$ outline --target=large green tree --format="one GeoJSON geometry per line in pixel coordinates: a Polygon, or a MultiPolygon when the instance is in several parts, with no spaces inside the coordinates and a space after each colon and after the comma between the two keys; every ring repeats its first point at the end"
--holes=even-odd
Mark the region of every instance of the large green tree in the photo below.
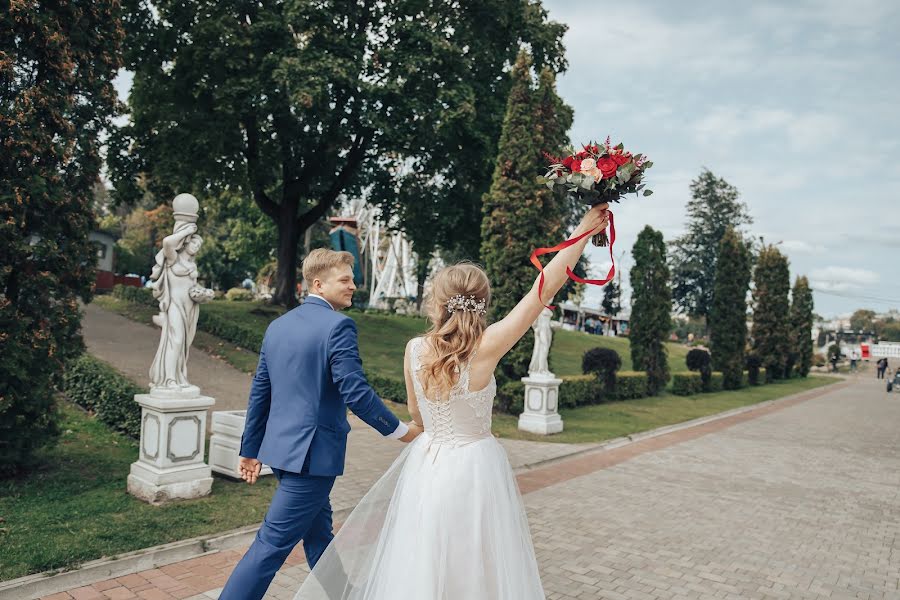
{"type": "MultiPolygon", "coordinates": [[[[482,242],[481,253],[492,287],[492,303],[489,318],[495,320],[503,317],[528,293],[534,283],[535,271],[528,258],[533,249],[560,241],[566,230],[568,200],[557,196],[547,188],[536,184],[535,179],[546,161],[542,151],[557,152],[564,143],[564,135],[571,123],[571,111],[555,98],[552,78],[541,75],[539,88],[535,89],[531,57],[523,50],[511,72],[512,86],[509,94],[491,189],[483,198],[482,242]]],[[[533,343],[533,334],[529,331],[500,363],[500,375],[508,379],[518,379],[526,374],[533,343]]]]}
{"type": "Polygon", "coordinates": [[[523,43],[531,47],[538,63],[559,70],[563,64],[561,40],[564,26],[548,22],[546,11],[534,0],[487,0],[466,11],[450,0],[412,0],[336,2],[291,1],[262,3],[212,0],[159,0],[151,6],[139,0],[128,0],[129,31],[128,66],[136,73],[130,99],[132,122],[112,138],[111,173],[120,196],[136,195],[133,184],[143,172],[148,186],[168,198],[176,191],[192,191],[202,196],[228,189],[251,198],[278,229],[275,302],[293,305],[299,245],[305,231],[329,212],[342,196],[354,197],[366,190],[389,188],[389,179],[412,173],[433,192],[438,183],[461,187],[458,195],[439,193],[440,219],[434,219],[431,231],[446,226],[475,249],[480,194],[486,188],[508,84],[504,73],[523,43]],[[469,225],[462,228],[446,206],[456,206],[469,225]]]}
{"type": "Polygon", "coordinates": [[[92,188],[97,184],[101,163],[98,138],[117,110],[112,81],[120,65],[119,51],[123,34],[117,2],[100,0],[93,2],[60,3],[8,2],[0,18],[0,197],[0,452],[0,475],[9,474],[28,461],[36,449],[51,441],[57,431],[53,388],[60,380],[64,362],[82,350],[78,299],[90,301],[96,250],[87,237],[95,224],[92,188]]]}
{"type": "Polygon", "coordinates": [[[814,303],[808,280],[805,276],[798,276],[791,293],[789,350],[785,372],[789,378],[795,367],[800,377],[806,377],[811,369],[813,350],[812,332],[814,303]]]}
{"type": "Polygon", "coordinates": [[[668,383],[669,371],[665,341],[671,329],[671,294],[669,286],[669,271],[666,260],[666,249],[662,233],[646,226],[639,234],[632,250],[634,265],[629,273],[632,290],[632,306],[629,328],[630,345],[633,369],[647,372],[649,392],[654,395],[668,383]]]}
{"type": "Polygon", "coordinates": [[[767,371],[767,380],[780,379],[784,377],[790,338],[789,300],[788,295],[790,288],[788,260],[773,246],[764,246],[759,255],[754,273],[753,303],[754,301],[753,324],[751,334],[753,351],[767,371]]]}
{"type": "Polygon", "coordinates": [[[688,316],[707,318],[712,307],[716,275],[719,245],[729,226],[739,232],[743,226],[753,223],[746,206],[741,200],[737,188],[705,169],[690,185],[691,199],[687,205],[688,220],[686,226],[686,233],[672,241],[670,261],[673,281],[672,293],[676,306],[688,316]]]}
{"type": "Polygon", "coordinates": [[[718,267],[716,271],[713,299],[708,320],[710,335],[710,347],[713,370],[723,372],[723,384],[726,389],[738,389],[742,384],[745,346],[747,339],[747,298],[751,276],[751,258],[747,248],[740,235],[729,227],[722,239],[718,252],[718,267]]]}
{"type": "Polygon", "coordinates": [[[875,329],[876,314],[873,310],[867,309],[857,309],[851,316],[849,320],[851,330],[858,331],[869,332],[875,329]]]}

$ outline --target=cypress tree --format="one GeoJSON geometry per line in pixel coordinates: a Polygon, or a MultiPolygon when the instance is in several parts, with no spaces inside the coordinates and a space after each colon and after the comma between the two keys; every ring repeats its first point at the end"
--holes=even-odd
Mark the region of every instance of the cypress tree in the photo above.
{"type": "Polygon", "coordinates": [[[752,336],[753,351],[760,359],[762,367],[766,368],[767,380],[784,378],[790,337],[789,304],[788,295],[790,286],[788,260],[773,246],[765,246],[759,255],[754,275],[754,287],[753,296],[754,304],[752,336]]]}
{"type": "MultiPolygon", "coordinates": [[[[503,319],[531,288],[537,272],[528,260],[533,248],[560,242],[565,232],[565,210],[550,190],[535,183],[535,178],[545,166],[545,136],[553,151],[571,123],[571,110],[564,107],[556,94],[548,70],[542,73],[540,88],[535,92],[531,70],[531,57],[522,51],[511,73],[512,83],[498,149],[498,156],[490,190],[483,198],[482,242],[481,255],[492,286],[492,303],[488,320],[503,319]]],[[[518,379],[526,375],[533,347],[533,334],[530,330],[500,363],[498,376],[504,380],[518,379]]]]}
{"type": "Polygon", "coordinates": [[[813,299],[808,280],[805,276],[798,276],[791,293],[790,324],[791,330],[790,349],[786,374],[790,376],[795,366],[800,377],[806,377],[810,371],[813,352],[813,348],[811,335],[813,323],[813,299]]]}
{"type": "Polygon", "coordinates": [[[633,369],[646,371],[648,378],[648,388],[651,394],[655,394],[667,384],[669,377],[669,368],[667,362],[667,349],[664,343],[671,328],[671,294],[669,286],[669,272],[666,261],[666,247],[661,233],[647,225],[638,236],[632,250],[634,265],[630,273],[632,292],[632,309],[629,334],[633,369]]]}
{"type": "Polygon", "coordinates": [[[718,266],[716,271],[713,298],[709,316],[710,344],[713,370],[722,372],[724,389],[738,389],[742,384],[744,353],[747,337],[747,296],[751,275],[751,259],[746,246],[738,233],[729,226],[718,248],[718,266]]]}

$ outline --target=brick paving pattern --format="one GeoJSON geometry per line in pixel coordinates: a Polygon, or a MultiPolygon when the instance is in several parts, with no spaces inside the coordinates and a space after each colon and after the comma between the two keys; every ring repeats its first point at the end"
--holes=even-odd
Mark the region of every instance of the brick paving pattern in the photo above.
{"type": "MultiPolygon", "coordinates": [[[[672,433],[605,452],[584,454],[519,474],[547,597],[552,600],[612,599],[616,600],[809,599],[900,599],[900,553],[895,552],[900,526],[900,395],[887,395],[875,380],[856,378],[836,389],[809,392],[796,399],[718,422],[672,433]]],[[[229,572],[245,548],[216,553],[44,598],[189,598],[196,600],[216,598],[229,572]]],[[[290,600],[308,571],[298,548],[276,578],[266,598],[290,600]]]]}

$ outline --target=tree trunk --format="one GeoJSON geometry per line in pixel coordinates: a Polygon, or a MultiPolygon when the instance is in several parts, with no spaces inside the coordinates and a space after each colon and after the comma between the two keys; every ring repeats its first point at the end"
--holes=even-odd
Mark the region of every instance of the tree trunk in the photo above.
{"type": "Polygon", "coordinates": [[[421,313],[421,309],[424,293],[424,287],[428,274],[428,268],[430,261],[430,254],[427,258],[419,254],[416,266],[417,285],[416,308],[418,313],[421,313]]]}
{"type": "Polygon", "coordinates": [[[277,267],[275,278],[275,291],[272,299],[273,303],[292,308],[298,304],[296,287],[297,281],[297,253],[298,243],[302,232],[296,217],[297,202],[284,202],[280,208],[280,217],[277,222],[278,230],[277,267]]]}

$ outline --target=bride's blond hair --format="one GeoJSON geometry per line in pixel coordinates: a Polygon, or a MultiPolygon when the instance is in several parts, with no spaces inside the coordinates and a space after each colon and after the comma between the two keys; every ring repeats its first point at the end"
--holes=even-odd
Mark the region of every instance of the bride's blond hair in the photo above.
{"type": "Polygon", "coordinates": [[[481,336],[486,327],[486,317],[479,312],[456,310],[452,313],[448,312],[447,303],[453,296],[460,295],[465,297],[474,296],[477,301],[484,300],[486,310],[490,303],[490,285],[486,272],[481,268],[468,260],[442,269],[435,275],[427,305],[427,313],[432,326],[424,336],[435,356],[429,363],[423,361],[425,389],[447,391],[456,383],[455,379],[474,352],[481,336]]]}

